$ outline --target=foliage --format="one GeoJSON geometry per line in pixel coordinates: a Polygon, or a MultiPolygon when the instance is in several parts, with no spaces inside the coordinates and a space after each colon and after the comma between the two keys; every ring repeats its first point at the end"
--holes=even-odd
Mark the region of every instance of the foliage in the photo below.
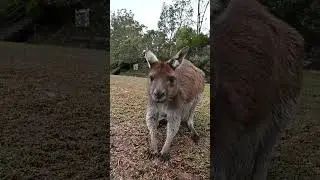
{"type": "Polygon", "coordinates": [[[173,0],[173,4],[169,4],[163,3],[162,12],[161,10],[160,19],[158,25],[159,30],[165,34],[166,34],[167,39],[170,46],[169,54],[172,55],[173,49],[174,34],[175,34],[177,30],[183,26],[189,26],[193,24],[193,22],[190,17],[192,17],[193,13],[193,9],[191,5],[191,0],[173,0]]]}
{"type": "Polygon", "coordinates": [[[169,59],[172,55],[185,46],[191,47],[191,52],[188,56],[192,59],[197,54],[199,55],[195,59],[199,59],[199,62],[193,61],[196,65],[199,64],[199,67],[203,69],[210,67],[209,53],[202,54],[202,48],[208,44],[209,38],[207,35],[197,32],[198,31],[190,26],[193,24],[191,17],[193,14],[193,10],[191,6],[191,0],[174,0],[172,4],[164,4],[163,7],[158,24],[158,30],[145,30],[145,26],[136,21],[132,12],[125,9],[122,9],[112,13],[111,18],[111,31],[110,35],[111,55],[113,62],[112,67],[118,67],[122,64],[131,64],[140,62],[144,62],[143,58],[141,55],[143,49],[150,49],[157,55],[160,60],[164,60],[169,59]]]}
{"type": "Polygon", "coordinates": [[[158,29],[167,35],[168,35],[168,39],[171,40],[176,30],[184,25],[190,26],[193,22],[190,18],[193,14],[193,9],[191,6],[191,1],[189,0],[173,0],[173,4],[168,5],[164,3],[163,4],[162,10],[160,15],[160,19],[158,23],[158,29]]]}
{"type": "Polygon", "coordinates": [[[0,14],[3,18],[4,19],[8,19],[8,22],[13,21],[20,17],[27,15],[31,16],[35,18],[42,15],[43,9],[41,5],[42,1],[38,0],[12,0],[10,1],[6,0],[2,0],[0,6],[0,14]]]}
{"type": "Polygon", "coordinates": [[[43,2],[39,0],[27,0],[26,3],[26,13],[31,16],[35,19],[42,15],[44,12],[43,6],[43,2]]]}
{"type": "Polygon", "coordinates": [[[190,46],[192,48],[196,48],[205,46],[207,43],[208,45],[209,37],[201,33],[198,34],[193,28],[186,26],[184,26],[179,29],[178,30],[175,35],[176,45],[177,49],[180,49],[186,46],[190,46]]]}
{"type": "Polygon", "coordinates": [[[269,0],[264,3],[270,10],[274,14],[288,23],[293,26],[302,33],[307,41],[312,44],[319,44],[320,36],[319,34],[320,30],[320,3],[316,0],[269,0]]]}
{"type": "Polygon", "coordinates": [[[197,54],[195,55],[190,59],[196,66],[204,71],[206,75],[206,78],[209,82],[210,78],[210,56],[209,54],[197,55],[197,54]]]}
{"type": "Polygon", "coordinates": [[[139,57],[139,51],[143,49],[142,44],[142,40],[143,36],[142,31],[145,26],[140,24],[138,21],[134,20],[134,14],[130,11],[125,10],[127,9],[121,9],[116,12],[113,12],[111,16],[110,34],[111,52],[111,57],[115,60],[113,61],[119,65],[124,62],[129,63],[136,61],[139,57]]]}
{"type": "Polygon", "coordinates": [[[168,47],[168,45],[166,35],[164,32],[157,30],[148,30],[143,36],[143,43],[146,48],[150,49],[160,57],[158,58],[166,58],[166,54],[170,53],[167,51],[168,47]]]}
{"type": "Polygon", "coordinates": [[[178,50],[186,46],[190,46],[191,50],[188,56],[191,57],[187,59],[189,59],[198,67],[206,72],[206,76],[207,74],[209,77],[210,70],[210,57],[209,52],[206,52],[204,47],[209,43],[209,37],[201,33],[199,35],[196,30],[190,27],[186,26],[183,27],[182,27],[177,31],[175,35],[176,45],[176,50],[178,50]]]}

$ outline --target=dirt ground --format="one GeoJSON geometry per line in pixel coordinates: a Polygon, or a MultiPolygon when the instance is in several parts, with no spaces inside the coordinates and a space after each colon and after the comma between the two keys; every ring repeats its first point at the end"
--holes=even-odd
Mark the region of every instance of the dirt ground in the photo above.
{"type": "MultiPolygon", "coordinates": [[[[146,95],[146,79],[144,78],[125,76],[111,76],[110,81],[111,116],[110,121],[111,163],[111,175],[112,179],[178,179],[186,178],[197,179],[208,179],[209,175],[210,133],[210,127],[209,120],[210,116],[209,103],[209,86],[206,87],[202,103],[197,107],[195,117],[195,128],[200,135],[200,141],[198,145],[194,144],[190,137],[190,133],[186,127],[181,127],[171,146],[171,161],[163,163],[157,159],[149,159],[147,153],[149,146],[149,141],[148,130],[145,123],[146,95]]],[[[163,146],[165,135],[165,126],[161,126],[158,131],[159,143],[159,147],[163,146]]]]}
{"type": "Polygon", "coordinates": [[[104,57],[90,59],[73,56],[77,54],[71,50],[65,51],[48,48],[33,49],[21,55],[21,48],[14,48],[12,43],[9,48],[1,45],[0,76],[0,105],[1,109],[0,118],[0,179],[106,179],[109,155],[107,133],[107,119],[109,115],[108,108],[107,74],[105,70],[106,61],[104,57]]]}

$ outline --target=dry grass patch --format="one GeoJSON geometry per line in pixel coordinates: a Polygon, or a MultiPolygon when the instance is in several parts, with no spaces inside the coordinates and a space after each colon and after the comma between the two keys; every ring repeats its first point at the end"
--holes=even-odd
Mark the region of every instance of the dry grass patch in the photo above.
{"type": "MultiPolygon", "coordinates": [[[[110,83],[111,113],[110,125],[111,153],[111,175],[112,179],[151,179],[173,179],[177,178],[208,179],[209,175],[210,133],[210,112],[209,108],[210,102],[210,86],[206,85],[202,103],[197,107],[195,117],[195,127],[201,138],[198,145],[195,145],[191,139],[190,134],[186,127],[181,127],[172,145],[171,152],[171,161],[164,163],[156,159],[152,160],[147,157],[147,152],[149,148],[149,136],[147,127],[145,122],[146,104],[147,97],[146,94],[146,79],[142,78],[126,76],[111,76],[110,83]]],[[[165,126],[159,128],[159,146],[163,146],[165,135],[165,126]]]]}

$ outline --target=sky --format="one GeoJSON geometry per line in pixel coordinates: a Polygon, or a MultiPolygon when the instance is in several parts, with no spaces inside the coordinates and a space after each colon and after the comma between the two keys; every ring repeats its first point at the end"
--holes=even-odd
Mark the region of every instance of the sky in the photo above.
{"type": "MultiPolygon", "coordinates": [[[[156,30],[157,29],[157,25],[160,15],[163,3],[163,2],[170,3],[171,3],[171,0],[111,0],[110,3],[110,9],[112,13],[118,9],[126,8],[124,9],[131,10],[134,14],[134,19],[148,27],[148,30],[152,29],[156,30]]],[[[208,34],[210,29],[210,5],[209,5],[206,11],[206,12],[205,16],[206,20],[204,20],[202,27],[202,32],[206,34],[208,34]]],[[[193,20],[196,20],[197,6],[197,0],[191,0],[193,9],[194,9],[194,15],[193,20]]]]}

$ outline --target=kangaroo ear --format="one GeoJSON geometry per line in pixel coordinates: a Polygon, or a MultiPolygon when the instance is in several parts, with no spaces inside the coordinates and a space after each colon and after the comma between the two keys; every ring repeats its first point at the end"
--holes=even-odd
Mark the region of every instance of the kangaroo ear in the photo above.
{"type": "Polygon", "coordinates": [[[151,68],[151,65],[156,62],[158,62],[158,59],[155,54],[154,54],[149,50],[144,50],[143,53],[146,60],[148,64],[148,67],[151,68]]]}
{"type": "Polygon", "coordinates": [[[188,53],[190,48],[188,47],[190,46],[185,46],[187,47],[182,48],[179,52],[166,62],[174,69],[176,69],[182,62],[188,53]]]}

